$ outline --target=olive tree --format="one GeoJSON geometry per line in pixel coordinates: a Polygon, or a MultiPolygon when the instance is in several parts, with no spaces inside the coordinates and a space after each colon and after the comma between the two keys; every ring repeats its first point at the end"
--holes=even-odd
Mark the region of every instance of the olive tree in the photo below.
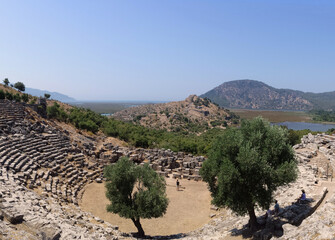
{"type": "Polygon", "coordinates": [[[6,86],[10,85],[9,84],[9,82],[8,78],[5,78],[3,81],[3,82],[5,85],[6,86]]]}
{"type": "Polygon", "coordinates": [[[20,91],[24,92],[25,91],[25,87],[24,83],[20,82],[16,82],[14,85],[14,88],[18,89],[20,91]]]}
{"type": "Polygon", "coordinates": [[[249,227],[255,229],[258,225],[254,209],[257,207],[264,209],[268,209],[273,200],[273,193],[278,187],[289,183],[295,180],[297,176],[297,166],[293,151],[289,143],[287,130],[276,126],[271,126],[270,123],[259,117],[249,121],[242,121],[240,128],[231,128],[225,131],[223,135],[219,137],[213,145],[208,158],[204,163],[200,173],[203,178],[208,184],[212,197],[212,203],[220,207],[228,207],[236,213],[240,215],[249,214],[249,227]]]}
{"type": "Polygon", "coordinates": [[[107,207],[107,211],[117,214],[121,217],[128,218],[132,220],[138,231],[138,236],[143,237],[145,234],[140,222],[140,218],[157,218],[163,216],[166,212],[168,201],[166,194],[166,186],[165,179],[157,174],[147,163],[143,166],[136,165],[127,158],[121,158],[116,164],[107,166],[104,170],[104,175],[107,180],[105,187],[106,187],[106,195],[111,203],[107,207]]]}

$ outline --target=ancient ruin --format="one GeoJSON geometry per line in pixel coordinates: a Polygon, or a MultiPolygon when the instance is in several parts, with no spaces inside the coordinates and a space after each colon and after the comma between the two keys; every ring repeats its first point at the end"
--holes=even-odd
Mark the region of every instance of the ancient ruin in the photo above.
{"type": "MultiPolygon", "coordinates": [[[[141,164],[147,163],[162,176],[173,178],[181,178],[193,181],[201,181],[199,171],[205,158],[201,156],[194,156],[180,152],[176,153],[168,149],[139,149],[117,146],[110,143],[104,143],[98,147],[94,140],[82,136],[81,141],[72,138],[71,134],[54,123],[42,117],[30,108],[22,104],[1,99],[0,104],[0,239],[115,239],[132,238],[131,235],[120,232],[117,227],[82,210],[77,206],[85,185],[94,182],[103,183],[103,169],[105,165],[115,163],[121,157],[126,156],[136,163],[141,164]]],[[[259,239],[269,239],[274,236],[283,239],[298,239],[303,236],[309,239],[330,239],[334,237],[335,226],[333,222],[335,203],[334,189],[332,181],[335,161],[335,137],[323,134],[313,135],[309,134],[302,139],[302,143],[294,147],[299,164],[299,177],[296,183],[280,188],[275,195],[281,206],[280,214],[268,220],[264,220],[264,211],[258,211],[259,220],[265,227],[253,235],[259,239]],[[302,188],[306,190],[310,202],[304,205],[292,204],[302,188]]],[[[206,239],[221,239],[226,236],[233,235],[240,236],[247,224],[247,217],[236,216],[229,211],[224,211],[216,215],[211,222],[200,229],[192,232],[176,236],[165,236],[165,238],[206,239]]]]}

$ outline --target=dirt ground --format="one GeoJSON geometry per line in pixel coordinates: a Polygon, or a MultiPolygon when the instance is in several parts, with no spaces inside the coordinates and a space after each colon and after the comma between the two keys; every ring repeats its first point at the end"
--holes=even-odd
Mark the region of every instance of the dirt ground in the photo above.
{"type": "MultiPolygon", "coordinates": [[[[205,183],[186,180],[180,180],[181,186],[180,191],[176,191],[175,181],[177,180],[170,178],[166,178],[167,186],[167,195],[169,199],[169,205],[166,213],[162,218],[142,219],[141,222],[146,234],[151,235],[167,235],[181,233],[185,233],[199,228],[210,221],[210,214],[216,212],[210,209],[211,205],[210,203],[211,199],[210,194],[205,183]]],[[[84,210],[92,213],[96,216],[114,225],[119,226],[120,230],[124,232],[137,232],[137,231],[131,220],[122,218],[115,214],[109,213],[106,210],[106,205],[109,204],[109,200],[105,196],[105,189],[104,184],[92,183],[86,187],[81,201],[80,202],[80,207],[84,210]]]]}

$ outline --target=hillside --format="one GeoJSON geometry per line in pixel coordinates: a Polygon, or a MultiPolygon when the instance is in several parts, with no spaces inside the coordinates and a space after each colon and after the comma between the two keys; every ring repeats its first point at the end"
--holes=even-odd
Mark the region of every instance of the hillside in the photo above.
{"type": "Polygon", "coordinates": [[[135,123],[140,125],[157,129],[164,129],[177,132],[185,130],[189,132],[200,132],[208,128],[219,127],[225,127],[232,124],[233,122],[237,123],[237,117],[227,109],[224,109],[211,102],[210,100],[198,97],[196,95],[192,95],[183,101],[158,104],[152,104],[128,108],[118,112],[113,115],[114,118],[135,123]]]}
{"type": "MultiPolygon", "coordinates": [[[[128,143],[106,136],[101,130],[94,134],[83,129],[88,126],[79,124],[77,130],[71,123],[71,119],[83,120],[89,116],[93,119],[100,115],[79,108],[76,115],[69,115],[65,122],[43,118],[25,104],[6,100],[0,100],[0,224],[0,239],[130,239],[134,239],[130,233],[134,231],[131,221],[126,222],[106,212],[106,204],[103,171],[106,164],[114,163],[124,156],[128,156],[132,161],[142,164],[149,161],[156,172],[167,179],[168,195],[170,203],[165,217],[157,219],[151,219],[143,223],[148,232],[156,236],[167,235],[165,239],[221,239],[242,231],[248,222],[248,217],[239,216],[225,209],[218,210],[210,204],[210,195],[198,172],[206,158],[168,149],[128,147],[128,143]],[[183,188],[180,192],[175,190],[175,178],[179,178],[183,188]],[[174,224],[177,218],[179,224],[174,224]],[[169,235],[182,232],[183,234],[169,235]]],[[[333,179],[333,170],[335,137],[323,134],[303,136],[302,143],[294,146],[297,157],[299,173],[297,181],[289,185],[281,187],[274,193],[275,198],[280,202],[281,214],[270,218],[256,234],[254,239],[263,239],[267,236],[275,236],[281,239],[330,239],[333,235],[335,227],[332,220],[334,216],[334,183],[327,179],[333,179]],[[313,201],[309,204],[292,204],[300,189],[304,189],[313,201]],[[315,238],[319,233],[323,229],[321,237],[315,238]],[[329,193],[324,189],[328,187],[329,193]]],[[[184,101],[164,105],[167,110],[182,104],[185,111],[203,110],[202,114],[209,116],[217,111],[222,115],[226,110],[219,108],[208,100],[192,95],[184,101]]],[[[116,131],[119,127],[114,119],[109,120],[100,126],[108,127],[109,123],[112,131],[116,131]]],[[[257,210],[258,219],[264,223],[264,210],[257,210]]],[[[123,122],[122,131],[132,131],[129,124],[123,122]]],[[[201,137],[210,131],[196,137],[197,144],[201,137]]],[[[148,138],[143,131],[137,134],[148,138]]],[[[164,131],[156,132],[160,137],[164,131]]]]}
{"type": "Polygon", "coordinates": [[[206,97],[223,107],[231,108],[250,109],[279,110],[300,110],[304,111],[314,109],[320,109],[330,110],[335,109],[335,92],[321,93],[305,93],[305,92],[288,89],[277,89],[259,81],[251,80],[238,80],[226,82],[220,85],[200,96],[201,97],[206,97]]]}

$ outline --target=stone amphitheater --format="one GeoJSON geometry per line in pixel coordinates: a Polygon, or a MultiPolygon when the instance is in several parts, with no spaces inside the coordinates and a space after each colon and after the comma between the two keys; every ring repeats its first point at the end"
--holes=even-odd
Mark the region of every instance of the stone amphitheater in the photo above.
{"type": "MultiPolygon", "coordinates": [[[[140,164],[147,163],[161,175],[166,177],[187,179],[191,181],[201,181],[199,170],[205,158],[200,156],[194,156],[180,152],[176,153],[166,149],[135,149],[113,145],[107,142],[98,147],[94,139],[81,136],[83,140],[74,139],[69,132],[53,122],[42,118],[35,112],[23,104],[0,99],[0,239],[132,239],[132,235],[120,232],[117,226],[82,210],[78,204],[86,185],[95,182],[100,183],[104,181],[102,172],[105,165],[114,163],[123,155],[140,164]]],[[[281,213],[265,223],[266,227],[254,234],[254,238],[267,239],[274,237],[281,239],[335,239],[335,225],[332,220],[335,216],[335,199],[332,181],[335,156],[335,136],[320,134],[316,136],[310,135],[304,137],[301,144],[294,146],[299,164],[299,177],[296,182],[279,189],[275,194],[281,206],[281,213]],[[312,202],[307,205],[291,204],[299,194],[300,190],[304,188],[312,202]]],[[[234,215],[229,209],[217,212],[212,220],[201,228],[192,232],[166,236],[155,236],[161,239],[241,239],[249,218],[234,215]]],[[[259,222],[265,221],[262,216],[264,212],[258,210],[259,222]]]]}

